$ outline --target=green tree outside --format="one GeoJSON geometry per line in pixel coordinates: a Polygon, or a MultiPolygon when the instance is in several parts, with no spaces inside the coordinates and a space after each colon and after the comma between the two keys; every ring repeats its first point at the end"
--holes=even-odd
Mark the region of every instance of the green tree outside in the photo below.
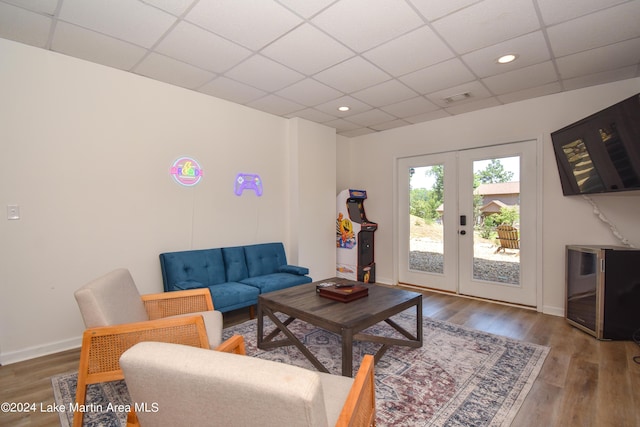
{"type": "MultiPolygon", "coordinates": [[[[434,177],[434,183],[430,189],[420,188],[410,188],[410,214],[421,218],[430,223],[441,217],[436,208],[444,203],[444,165],[435,165],[426,168],[425,175],[434,177]]],[[[473,190],[483,183],[496,183],[509,182],[513,177],[513,172],[505,170],[499,159],[492,159],[486,168],[474,174],[473,190]]],[[[490,215],[484,218],[483,224],[479,226],[481,236],[485,238],[491,238],[496,226],[502,224],[512,225],[518,221],[519,215],[516,207],[508,207],[502,209],[499,214],[490,215]]],[[[476,194],[473,201],[474,218],[479,218],[482,200],[482,196],[476,194]]],[[[410,178],[417,172],[411,167],[410,178]]]]}

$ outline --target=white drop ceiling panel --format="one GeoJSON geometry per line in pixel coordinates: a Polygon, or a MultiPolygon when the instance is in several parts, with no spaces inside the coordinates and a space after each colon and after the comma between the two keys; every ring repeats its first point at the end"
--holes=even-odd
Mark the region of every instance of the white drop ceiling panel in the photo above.
{"type": "Polygon", "coordinates": [[[381,107],[382,110],[397,117],[411,117],[437,110],[439,107],[421,96],[418,96],[407,100],[381,107]]]}
{"type": "Polygon", "coordinates": [[[121,40],[125,40],[148,49],[157,42],[158,38],[170,29],[175,22],[175,17],[156,8],[138,1],[122,0],[64,0],[59,15],[60,19],[97,32],[114,37],[121,40]]]}
{"type": "Polygon", "coordinates": [[[156,53],[152,53],[136,66],[135,71],[142,75],[168,83],[192,89],[199,87],[213,78],[214,74],[177,60],[156,53]]]}
{"type": "Polygon", "coordinates": [[[303,75],[295,71],[265,57],[260,55],[254,55],[225,74],[229,77],[267,92],[274,92],[292,84],[304,78],[303,75]]]}
{"type": "Polygon", "coordinates": [[[632,65],[637,63],[637,59],[640,54],[640,38],[639,38],[599,48],[570,55],[557,59],[558,70],[563,78],[572,78],[590,74],[600,73],[609,70],[614,70],[632,65]],[[628,54],[634,49],[639,53],[635,57],[628,54]]]}
{"type": "Polygon", "coordinates": [[[458,54],[463,54],[481,48],[495,44],[510,38],[522,35],[540,28],[540,24],[531,0],[486,0],[472,5],[467,8],[436,21],[433,25],[436,31],[444,37],[458,54]]]}
{"type": "Polygon", "coordinates": [[[458,105],[454,105],[446,108],[447,111],[453,115],[457,115],[478,110],[493,107],[495,107],[502,104],[495,98],[485,98],[479,100],[458,105]]]}
{"type": "Polygon", "coordinates": [[[589,14],[625,2],[626,0],[538,0],[537,1],[538,6],[542,15],[543,21],[546,25],[550,25],[565,21],[589,14]]]}
{"type": "Polygon", "coordinates": [[[278,38],[301,23],[302,19],[290,11],[273,1],[255,0],[200,0],[186,16],[186,20],[201,26],[217,34],[251,49],[259,49],[278,38]]]}
{"type": "Polygon", "coordinates": [[[393,75],[403,75],[435,64],[455,56],[449,47],[429,28],[424,26],[373,49],[365,53],[363,56],[384,70],[393,75]]]}
{"type": "Polygon", "coordinates": [[[573,90],[591,86],[629,79],[635,77],[637,73],[637,68],[635,65],[628,67],[622,68],[615,70],[610,70],[598,73],[589,74],[574,78],[563,80],[564,90],[573,90]]]}
{"type": "Polygon", "coordinates": [[[240,104],[246,104],[266,95],[267,93],[243,83],[221,76],[200,87],[199,91],[210,95],[240,104]]]}
{"type": "Polygon", "coordinates": [[[395,117],[381,110],[377,109],[373,109],[349,117],[349,121],[359,124],[363,126],[367,126],[376,125],[392,121],[393,121],[395,117]]]}
{"type": "Polygon", "coordinates": [[[336,0],[306,0],[302,1],[298,0],[279,0],[279,2],[287,7],[294,12],[307,19],[311,17],[319,12],[324,9],[336,0]]]}
{"type": "Polygon", "coordinates": [[[241,46],[187,22],[182,21],[158,44],[155,50],[163,54],[213,72],[220,73],[228,70],[250,56],[252,52],[241,46]]]}
{"type": "Polygon", "coordinates": [[[640,1],[632,1],[603,11],[598,14],[586,15],[571,21],[549,27],[548,32],[552,48],[555,55],[561,57],[576,52],[584,51],[631,39],[640,37],[640,1]],[[606,26],[600,25],[602,19],[613,24],[606,26]]]}
{"type": "Polygon", "coordinates": [[[482,81],[489,89],[494,94],[500,95],[540,86],[550,83],[555,80],[556,73],[552,62],[548,61],[542,63],[529,66],[530,67],[521,68],[505,73],[500,76],[493,76],[482,79],[482,81]]]}
{"type": "Polygon", "coordinates": [[[307,78],[291,85],[277,92],[277,94],[283,97],[307,106],[315,106],[324,103],[341,96],[341,92],[331,88],[311,78],[307,78]]]}
{"type": "Polygon", "coordinates": [[[289,118],[299,117],[307,120],[319,123],[325,123],[336,119],[336,117],[322,112],[316,109],[310,108],[305,108],[307,109],[300,110],[285,116],[289,118]]]}
{"type": "Polygon", "coordinates": [[[451,116],[451,114],[444,109],[440,109],[435,111],[424,113],[414,116],[409,116],[404,119],[411,123],[419,123],[428,121],[435,120],[451,116]]]}
{"type": "Polygon", "coordinates": [[[301,117],[331,126],[344,136],[355,136],[574,89],[640,76],[640,0],[183,0],[0,0],[0,37],[101,64],[286,117],[301,117]],[[509,52],[518,56],[511,64],[497,64],[496,58],[509,52]],[[336,108],[347,105],[351,110],[342,113],[336,108]],[[457,102],[445,99],[458,94],[457,102]]]}
{"type": "Polygon", "coordinates": [[[55,11],[58,6],[58,0],[5,0],[5,3],[11,4],[22,7],[28,10],[45,14],[50,15],[54,15],[55,11]]]}
{"type": "Polygon", "coordinates": [[[249,106],[276,115],[283,116],[299,110],[304,109],[304,106],[289,100],[287,100],[276,95],[268,95],[246,104],[249,106]]]}
{"type": "Polygon", "coordinates": [[[50,17],[32,13],[23,9],[8,4],[0,3],[0,37],[32,45],[38,47],[45,47],[48,40],[52,21],[50,17]]]}
{"type": "Polygon", "coordinates": [[[152,5],[169,13],[175,16],[179,16],[186,12],[193,2],[193,0],[144,0],[145,3],[152,5]]]}
{"type": "Polygon", "coordinates": [[[315,78],[329,86],[346,93],[351,93],[376,84],[389,80],[391,76],[361,57],[358,56],[348,60],[315,75],[315,78]]]}
{"type": "Polygon", "coordinates": [[[342,0],[313,18],[311,22],[357,52],[360,53],[388,41],[424,24],[424,23],[404,0],[342,0]],[[358,19],[353,19],[356,15],[358,19]]]}
{"type": "Polygon", "coordinates": [[[386,82],[354,93],[353,94],[354,97],[374,107],[380,107],[413,98],[418,95],[418,94],[397,80],[390,80],[386,82]]]}
{"type": "Polygon", "coordinates": [[[75,25],[59,21],[56,26],[56,31],[52,43],[51,48],[55,51],[104,65],[124,70],[129,70],[133,67],[147,54],[147,50],[139,46],[129,43],[91,31],[75,25]]]}
{"type": "Polygon", "coordinates": [[[466,65],[459,59],[452,59],[436,65],[428,67],[405,76],[401,77],[400,80],[416,91],[421,94],[428,94],[440,90],[455,86],[474,80],[474,76],[466,65]]]}
{"type": "Polygon", "coordinates": [[[532,88],[526,89],[519,91],[513,92],[503,95],[498,96],[497,99],[503,103],[509,103],[543,96],[552,94],[557,93],[563,91],[561,86],[558,82],[554,82],[549,84],[532,88]]]}
{"type": "Polygon", "coordinates": [[[282,37],[261,51],[263,55],[306,75],[310,75],[326,69],[355,55],[352,51],[321,31],[309,24],[303,24],[282,37]]]}

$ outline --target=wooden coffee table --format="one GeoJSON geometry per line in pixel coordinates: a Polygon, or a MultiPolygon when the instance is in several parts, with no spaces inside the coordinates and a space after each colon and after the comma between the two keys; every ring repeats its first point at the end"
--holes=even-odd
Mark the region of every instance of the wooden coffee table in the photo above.
{"type": "Polygon", "coordinates": [[[375,355],[375,363],[379,360],[391,345],[414,347],[421,347],[423,342],[422,319],[422,297],[419,293],[371,284],[365,284],[338,278],[334,278],[321,281],[293,287],[265,294],[259,296],[257,310],[257,346],[262,349],[270,349],[283,346],[295,345],[319,371],[329,372],[322,364],[287,327],[296,319],[306,322],[341,336],[342,352],[342,375],[352,377],[353,340],[383,344],[375,355]],[[346,303],[336,301],[320,296],[316,291],[316,285],[324,282],[345,283],[356,283],[369,287],[369,296],[346,303]],[[393,338],[359,333],[365,329],[382,321],[384,321],[408,339],[393,338]],[[406,330],[390,318],[395,315],[411,307],[416,307],[416,316],[415,335],[406,330]],[[264,314],[277,326],[268,335],[264,335],[264,314]],[[281,321],[275,314],[279,312],[289,316],[285,321],[281,321]],[[286,338],[274,340],[281,332],[286,338]]]}

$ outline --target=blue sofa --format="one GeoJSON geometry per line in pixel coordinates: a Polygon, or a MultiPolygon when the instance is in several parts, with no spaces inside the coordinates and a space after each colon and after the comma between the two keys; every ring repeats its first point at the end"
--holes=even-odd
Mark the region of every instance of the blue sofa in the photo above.
{"type": "Polygon", "coordinates": [[[225,312],[257,304],[258,295],[269,292],[311,282],[308,268],[288,265],[283,243],[266,243],[253,245],[173,252],[159,254],[165,292],[197,288],[209,288],[215,309],[221,312],[225,312]]]}

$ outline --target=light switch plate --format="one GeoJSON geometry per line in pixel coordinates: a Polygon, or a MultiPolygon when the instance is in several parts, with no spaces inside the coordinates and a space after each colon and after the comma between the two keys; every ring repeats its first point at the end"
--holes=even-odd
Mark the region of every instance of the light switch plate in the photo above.
{"type": "Polygon", "coordinates": [[[18,205],[8,205],[7,208],[7,219],[10,220],[19,220],[20,218],[20,210],[18,205]]]}

